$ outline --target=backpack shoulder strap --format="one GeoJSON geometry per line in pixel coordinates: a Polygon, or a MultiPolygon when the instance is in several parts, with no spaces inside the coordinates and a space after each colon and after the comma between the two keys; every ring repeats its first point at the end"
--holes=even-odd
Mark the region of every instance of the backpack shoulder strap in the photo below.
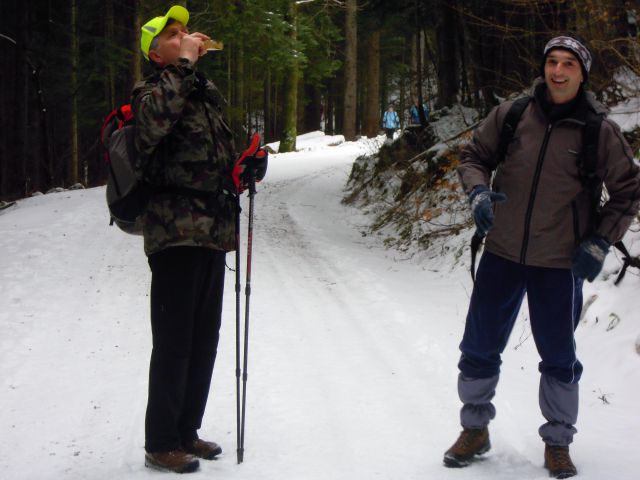
{"type": "Polygon", "coordinates": [[[100,137],[102,145],[106,148],[109,138],[115,129],[117,129],[117,118],[118,112],[116,108],[107,116],[102,125],[101,130],[100,137]]]}
{"type": "MultiPolygon", "coordinates": [[[[521,117],[532,98],[531,96],[525,96],[514,101],[506,115],[500,133],[499,140],[496,152],[496,167],[504,161],[508,147],[513,138],[515,132],[521,117]]],[[[472,239],[470,247],[471,253],[471,268],[470,266],[472,280],[475,282],[475,269],[476,257],[482,243],[485,235],[481,234],[476,230],[472,239]]]]}
{"type": "Polygon", "coordinates": [[[115,131],[134,121],[133,113],[130,104],[125,104],[115,109],[107,116],[102,125],[100,137],[102,145],[106,148],[110,137],[115,131]]]}
{"type": "Polygon", "coordinates": [[[585,188],[589,188],[597,183],[601,183],[601,180],[597,176],[598,149],[600,129],[604,116],[589,110],[585,119],[585,125],[583,128],[583,149],[579,159],[579,169],[581,178],[585,188]]]}
{"type": "Polygon", "coordinates": [[[597,225],[602,191],[603,181],[597,174],[598,154],[599,134],[604,115],[598,114],[591,110],[588,110],[585,120],[585,125],[583,128],[583,140],[582,151],[578,158],[578,168],[582,183],[590,199],[590,208],[591,224],[594,229],[597,225]]]}
{"type": "Polygon", "coordinates": [[[512,140],[521,117],[533,97],[529,96],[525,96],[514,101],[506,115],[500,132],[500,136],[498,146],[496,152],[496,164],[498,165],[504,161],[509,144],[512,140]]]}

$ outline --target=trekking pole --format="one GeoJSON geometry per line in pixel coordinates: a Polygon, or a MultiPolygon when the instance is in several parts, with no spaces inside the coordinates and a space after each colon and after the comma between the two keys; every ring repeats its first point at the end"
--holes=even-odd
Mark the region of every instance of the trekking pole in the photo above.
{"type": "Polygon", "coordinates": [[[236,399],[237,441],[238,463],[240,463],[240,386],[240,297],[241,293],[240,276],[240,197],[239,193],[236,198],[235,229],[235,244],[236,248],[235,269],[235,275],[236,281],[235,285],[236,299],[236,371],[236,399]]]}
{"type": "Polygon", "coordinates": [[[254,206],[254,198],[256,191],[256,185],[255,172],[249,170],[248,174],[249,196],[249,215],[248,230],[247,253],[246,281],[245,292],[246,297],[245,310],[244,337],[244,343],[243,348],[244,352],[242,377],[243,381],[241,422],[240,437],[240,445],[238,451],[238,463],[242,463],[244,454],[244,439],[245,425],[246,403],[246,391],[248,374],[247,370],[248,360],[248,348],[250,301],[251,287],[251,271],[252,249],[253,226],[254,206]]]}
{"type": "Polygon", "coordinates": [[[473,283],[475,283],[475,276],[476,268],[475,270],[476,261],[476,257],[485,236],[480,230],[476,229],[473,236],[471,240],[471,244],[470,248],[471,252],[471,262],[470,271],[473,283]]]}

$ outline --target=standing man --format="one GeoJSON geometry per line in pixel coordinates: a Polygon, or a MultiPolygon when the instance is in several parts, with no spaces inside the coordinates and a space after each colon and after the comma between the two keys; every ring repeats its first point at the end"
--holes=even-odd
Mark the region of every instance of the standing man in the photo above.
{"type": "Polygon", "coordinates": [[[498,166],[496,160],[502,125],[513,102],[506,102],[494,109],[474,133],[473,141],[463,150],[459,172],[478,231],[487,235],[485,251],[479,265],[460,349],[458,392],[463,405],[460,416],[463,430],[455,443],[444,455],[445,466],[463,467],[490,448],[488,425],[496,412],[492,403],[499,376],[502,355],[526,292],[532,332],[540,358],[539,404],[546,421],[538,430],[545,444],[544,464],[554,478],[566,478],[576,475],[577,471],[569,455],[569,446],[575,433],[578,409],[578,385],[583,367],[576,356],[574,333],[581,313],[583,279],[593,281],[600,271],[611,244],[621,239],[637,212],[640,198],[640,178],[629,147],[616,124],[604,118],[599,128],[596,173],[607,189],[610,197],[597,216],[592,214],[592,201],[581,176],[580,163],[585,157],[583,132],[588,114],[604,114],[605,110],[584,87],[591,65],[591,54],[583,43],[572,37],[560,36],[549,41],[545,47],[541,68],[542,79],[535,83],[532,97],[522,114],[502,162],[498,166]],[[493,191],[489,189],[491,175],[494,170],[493,191]]]}
{"type": "Polygon", "coordinates": [[[153,18],[142,27],[141,50],[154,68],[154,73],[133,88],[132,101],[136,124],[135,139],[140,158],[137,170],[140,179],[158,188],[151,198],[144,216],[144,246],[152,273],[151,294],[151,323],[153,343],[150,365],[148,400],[145,423],[145,465],[156,469],[183,473],[198,470],[199,458],[212,459],[222,451],[216,443],[202,440],[198,436],[208,396],[217,349],[221,319],[225,270],[225,253],[235,248],[235,188],[231,176],[235,155],[231,131],[221,116],[221,97],[212,83],[196,70],[197,61],[207,52],[203,44],[209,37],[201,33],[188,31],[189,12],[181,6],[172,6],[165,16],[153,18]]]}
{"type": "Polygon", "coordinates": [[[400,127],[400,123],[398,115],[395,111],[393,105],[389,104],[387,112],[386,110],[383,115],[382,126],[386,134],[388,141],[392,141],[395,130],[400,127]]]}

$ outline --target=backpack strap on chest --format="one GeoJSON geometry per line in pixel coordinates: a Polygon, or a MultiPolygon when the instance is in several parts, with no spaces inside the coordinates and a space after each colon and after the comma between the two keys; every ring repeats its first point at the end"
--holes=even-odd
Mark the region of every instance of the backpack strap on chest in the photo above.
{"type": "MultiPolygon", "coordinates": [[[[532,99],[530,95],[515,100],[509,109],[504,119],[500,133],[498,145],[495,156],[496,162],[496,167],[505,160],[506,155],[509,145],[512,141],[519,122],[525,110],[532,99]]],[[[475,282],[475,267],[477,254],[482,244],[484,237],[477,229],[472,238],[470,247],[471,251],[471,277],[475,282]]]]}
{"type": "Polygon", "coordinates": [[[496,165],[498,165],[504,161],[509,145],[513,139],[516,130],[519,122],[525,110],[532,99],[532,96],[525,96],[514,101],[506,114],[500,133],[499,141],[496,153],[496,165]]]}

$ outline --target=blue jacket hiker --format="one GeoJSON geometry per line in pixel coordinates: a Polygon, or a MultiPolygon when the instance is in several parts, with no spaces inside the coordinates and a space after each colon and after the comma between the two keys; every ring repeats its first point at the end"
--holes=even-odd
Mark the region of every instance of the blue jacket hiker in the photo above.
{"type": "Polygon", "coordinates": [[[393,135],[396,129],[400,128],[400,123],[398,115],[395,111],[393,106],[389,104],[388,110],[384,112],[382,122],[382,126],[386,134],[388,139],[393,139],[393,135]]]}
{"type": "MultiPolygon", "coordinates": [[[[410,115],[411,125],[421,125],[419,113],[419,104],[416,100],[409,110],[410,115]]],[[[429,114],[429,108],[427,104],[423,102],[423,107],[426,119],[428,120],[429,114]]]]}

